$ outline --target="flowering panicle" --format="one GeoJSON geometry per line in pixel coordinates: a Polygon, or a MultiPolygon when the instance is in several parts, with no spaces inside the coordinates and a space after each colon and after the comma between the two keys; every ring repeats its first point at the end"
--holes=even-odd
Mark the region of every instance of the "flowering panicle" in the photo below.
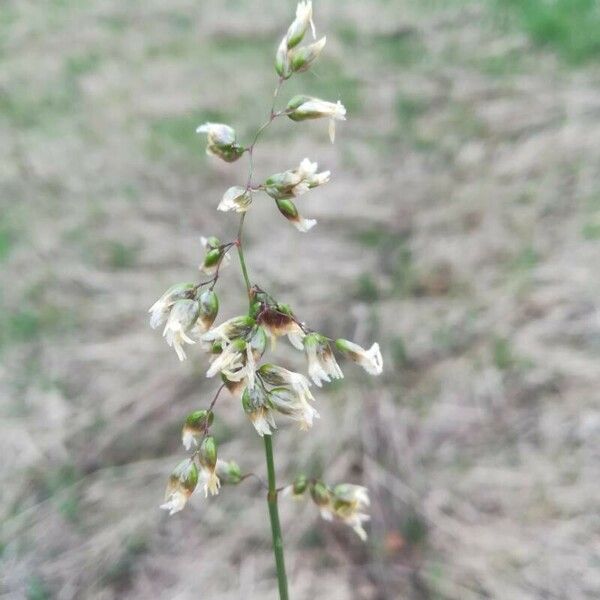
{"type": "Polygon", "coordinates": [[[169,288],[149,309],[151,328],[163,327],[163,337],[181,361],[186,358],[185,346],[197,344],[206,354],[206,378],[220,377],[221,383],[207,408],[196,410],[186,417],[181,433],[181,442],[190,456],[178,464],[171,474],[161,508],[173,514],[183,509],[192,493],[216,496],[222,484],[238,484],[254,473],[243,474],[237,462],[219,459],[216,438],[211,431],[220,394],[225,388],[241,402],[244,411],[258,435],[264,438],[268,469],[268,498],[277,562],[280,590],[284,588],[283,559],[277,512],[278,493],[284,489],[297,499],[310,496],[324,519],[343,523],[350,527],[364,540],[369,498],[366,488],[350,484],[330,486],[300,474],[290,485],[276,488],[271,437],[278,430],[275,418],[295,422],[303,432],[309,430],[319,417],[311,389],[344,377],[333,350],[351,359],[371,375],[381,375],[383,368],[382,354],[376,342],[366,349],[351,341],[341,338],[334,340],[310,328],[298,318],[290,306],[275,299],[250,279],[242,244],[244,222],[254,203],[268,196],[282,215],[300,232],[308,232],[317,220],[303,217],[295,204],[305,193],[330,181],[330,170],[318,171],[318,163],[305,157],[296,167],[272,174],[262,182],[254,180],[253,150],[261,134],[277,118],[285,116],[296,122],[325,118],[329,125],[329,138],[334,141],[336,123],[346,120],[346,110],[340,100],[333,102],[302,94],[292,97],[280,111],[276,109],[279,91],[286,80],[311,68],[324,49],[326,38],[316,39],[312,1],[302,0],[297,5],[295,17],[278,46],[275,57],[275,68],[279,76],[268,121],[260,127],[249,145],[245,146],[238,142],[235,130],[227,124],[206,122],[196,129],[207,137],[206,153],[231,163],[248,154],[250,168],[245,184],[229,186],[218,201],[217,211],[239,213],[238,237],[224,243],[215,236],[200,239],[204,250],[199,267],[204,281],[179,283],[169,288]],[[214,289],[234,247],[237,251],[248,296],[248,311],[215,324],[219,313],[219,299],[214,289]],[[262,363],[269,339],[273,350],[277,338],[284,336],[306,357],[305,375],[270,362],[262,363]],[[314,41],[302,44],[310,27],[314,41]]]}

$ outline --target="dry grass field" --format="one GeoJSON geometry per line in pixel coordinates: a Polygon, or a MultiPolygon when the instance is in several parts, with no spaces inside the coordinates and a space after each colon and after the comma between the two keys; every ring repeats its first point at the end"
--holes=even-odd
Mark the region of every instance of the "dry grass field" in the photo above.
{"type": "MultiPolygon", "coordinates": [[[[303,92],[346,103],[349,117],[331,146],[323,123],[276,122],[256,150],[257,175],[265,176],[308,156],[333,173],[331,183],[302,198],[302,213],[320,221],[309,234],[300,234],[259,198],[247,220],[248,259],[252,276],[315,327],[366,343],[379,339],[386,362],[383,376],[371,380],[346,364],[346,380],[317,394],[321,418],[308,434],[283,425],[275,439],[279,480],[288,481],[298,470],[370,486],[373,504],[367,545],[345,528],[321,522],[310,504],[281,502],[292,599],[379,600],[572,600],[600,598],[600,277],[600,79],[597,17],[588,0],[558,1],[556,13],[537,11],[541,2],[438,0],[315,1],[317,28],[328,36],[327,52],[314,70],[290,81],[281,99],[303,92]]],[[[158,509],[167,475],[183,454],[178,437],[184,415],[207,404],[217,384],[205,378],[206,359],[197,351],[183,365],[147,323],[147,309],[170,283],[196,279],[201,235],[234,236],[236,215],[216,213],[221,192],[245,175],[245,161],[230,166],[207,157],[195,127],[208,119],[232,123],[245,141],[265,118],[275,80],[272,57],[296,3],[271,0],[2,0],[0,11],[0,599],[276,600],[266,505],[260,488],[252,479],[170,517],[158,509]]],[[[264,473],[262,445],[235,400],[223,398],[214,427],[224,457],[236,459],[244,469],[264,473]]],[[[243,286],[236,268],[227,269],[219,283],[223,318],[243,310],[243,286]]],[[[281,344],[276,355],[282,365],[300,370],[299,356],[281,344]]]]}

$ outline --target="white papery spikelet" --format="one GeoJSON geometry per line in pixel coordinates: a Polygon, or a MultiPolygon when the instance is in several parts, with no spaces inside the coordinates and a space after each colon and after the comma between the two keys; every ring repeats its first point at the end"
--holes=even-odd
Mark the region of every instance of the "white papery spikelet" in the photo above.
{"type": "Polygon", "coordinates": [[[365,369],[366,372],[372,375],[377,376],[381,374],[383,369],[383,361],[381,351],[378,343],[374,343],[368,350],[353,342],[343,339],[338,339],[335,346],[341,351],[345,353],[355,362],[365,369]]]}

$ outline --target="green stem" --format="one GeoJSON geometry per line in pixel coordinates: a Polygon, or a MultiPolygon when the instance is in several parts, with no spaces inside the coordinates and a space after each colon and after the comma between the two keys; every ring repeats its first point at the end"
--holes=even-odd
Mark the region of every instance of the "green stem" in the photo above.
{"type": "Polygon", "coordinates": [[[250,294],[251,285],[246,265],[243,248],[243,242],[242,238],[243,232],[243,228],[245,217],[245,213],[242,213],[238,230],[237,241],[236,245],[237,247],[239,260],[247,291],[249,299],[249,303],[251,303],[250,294]]]}
{"type": "Polygon", "coordinates": [[[272,532],[273,549],[275,558],[280,600],[289,600],[284,558],[284,550],[278,511],[278,495],[276,484],[274,461],[273,456],[272,439],[271,435],[263,435],[267,465],[268,477],[268,490],[267,499],[272,532]]]}

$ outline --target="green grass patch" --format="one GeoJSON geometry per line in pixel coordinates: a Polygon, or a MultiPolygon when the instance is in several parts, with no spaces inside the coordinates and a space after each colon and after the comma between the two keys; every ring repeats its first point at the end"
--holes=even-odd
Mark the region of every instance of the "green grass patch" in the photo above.
{"type": "Polygon", "coordinates": [[[401,30],[399,31],[372,36],[370,44],[374,54],[380,62],[382,60],[394,65],[407,67],[415,64],[421,61],[426,54],[426,48],[418,32],[409,30],[401,30]]]}
{"type": "Polygon", "coordinates": [[[525,70],[524,60],[525,58],[521,50],[513,50],[501,55],[477,57],[474,59],[476,67],[484,74],[494,77],[503,77],[523,73],[525,70]]]}
{"type": "Polygon", "coordinates": [[[501,11],[508,11],[508,16],[523,29],[536,44],[551,49],[570,64],[579,64],[600,58],[600,12],[597,0],[495,0],[501,11]]]}
{"type": "Polygon", "coordinates": [[[261,60],[274,62],[274,57],[277,49],[278,41],[270,35],[260,36],[250,34],[246,35],[232,35],[222,34],[211,39],[206,49],[207,53],[215,59],[220,58],[235,59],[236,63],[244,63],[261,60]]]}
{"type": "Polygon", "coordinates": [[[359,33],[356,28],[355,24],[349,21],[342,21],[336,29],[336,35],[339,40],[346,46],[355,46],[359,40],[359,33]]]}
{"type": "Polygon", "coordinates": [[[0,90],[0,118],[8,121],[9,125],[22,129],[29,129],[44,128],[48,133],[55,129],[58,121],[68,116],[71,118],[77,106],[79,99],[79,91],[71,78],[66,78],[41,91],[17,85],[7,89],[0,90]]]}
{"type": "Polygon", "coordinates": [[[52,595],[49,589],[43,580],[37,576],[31,575],[28,580],[25,594],[26,600],[51,600],[52,595]]]}
{"type": "Polygon", "coordinates": [[[520,251],[514,258],[511,263],[511,269],[518,272],[527,272],[534,268],[539,263],[539,256],[532,246],[527,246],[520,251]]]}
{"type": "Polygon", "coordinates": [[[41,319],[39,313],[26,309],[21,309],[8,316],[7,324],[8,334],[11,339],[17,341],[27,341],[31,340],[37,336],[41,327],[41,319]]]}
{"type": "Polygon", "coordinates": [[[492,342],[492,355],[495,366],[500,370],[505,370],[511,367],[515,361],[512,350],[511,345],[509,340],[503,337],[495,337],[492,342]]]}
{"type": "Polygon", "coordinates": [[[501,371],[513,369],[525,370],[531,368],[534,364],[530,359],[516,353],[510,340],[504,337],[498,336],[493,336],[491,343],[492,357],[495,367],[501,371]]]}
{"type": "Polygon", "coordinates": [[[408,354],[406,344],[403,338],[399,336],[392,338],[390,344],[390,348],[392,360],[395,368],[399,369],[407,366],[408,362],[408,354]]]}
{"type": "Polygon", "coordinates": [[[10,229],[0,224],[0,262],[4,261],[8,256],[13,245],[15,240],[15,233],[10,229]]]}
{"type": "Polygon", "coordinates": [[[591,220],[583,225],[581,231],[583,238],[587,240],[592,241],[600,239],[600,216],[596,216],[593,220],[591,220]]]}
{"type": "Polygon", "coordinates": [[[582,226],[581,231],[582,237],[587,240],[592,241],[600,239],[600,194],[596,194],[588,198],[585,202],[584,213],[583,217],[585,221],[582,226]]]}
{"type": "Polygon", "coordinates": [[[396,113],[399,124],[402,129],[407,129],[412,130],[416,119],[425,113],[427,109],[427,105],[422,101],[417,98],[407,96],[403,94],[399,94],[396,101],[396,113]]]}
{"type": "Polygon", "coordinates": [[[115,14],[113,15],[102,15],[97,18],[98,22],[105,27],[111,32],[120,34],[126,31],[131,25],[131,20],[124,15],[115,14]]]}
{"type": "Polygon", "coordinates": [[[104,244],[103,253],[103,261],[105,265],[114,270],[122,270],[129,269],[135,266],[139,253],[140,249],[138,245],[125,244],[119,241],[108,241],[104,244]]]}
{"type": "MultiPolygon", "coordinates": [[[[406,236],[397,232],[383,231],[378,228],[372,228],[355,233],[355,237],[359,243],[370,248],[376,249],[380,257],[381,270],[385,274],[390,276],[393,284],[392,294],[402,296],[408,296],[416,292],[417,277],[415,272],[411,250],[407,245],[406,236]]],[[[374,281],[370,275],[362,275],[358,281],[357,292],[364,301],[374,301],[382,296],[381,295],[374,281]]]]}
{"type": "Polygon", "coordinates": [[[380,297],[380,292],[376,282],[370,273],[363,273],[357,278],[354,296],[357,300],[368,303],[375,303],[380,297]]]}
{"type": "Polygon", "coordinates": [[[403,518],[401,525],[400,530],[403,537],[408,543],[414,546],[424,544],[427,538],[428,530],[427,525],[423,518],[418,513],[411,511],[403,518]]]}
{"type": "Polygon", "coordinates": [[[65,73],[67,77],[76,78],[91,72],[97,69],[101,61],[100,54],[96,51],[90,51],[88,52],[68,57],[65,62],[65,73]]]}
{"type": "Polygon", "coordinates": [[[103,574],[102,578],[105,583],[122,592],[126,590],[131,586],[135,572],[136,566],[140,559],[148,550],[148,541],[139,535],[127,541],[124,548],[121,553],[113,563],[109,565],[103,574]]]}
{"type": "Polygon", "coordinates": [[[0,348],[10,344],[32,342],[59,329],[63,330],[72,324],[70,320],[73,315],[54,305],[39,300],[35,303],[26,304],[14,309],[0,305],[0,348]]]}

